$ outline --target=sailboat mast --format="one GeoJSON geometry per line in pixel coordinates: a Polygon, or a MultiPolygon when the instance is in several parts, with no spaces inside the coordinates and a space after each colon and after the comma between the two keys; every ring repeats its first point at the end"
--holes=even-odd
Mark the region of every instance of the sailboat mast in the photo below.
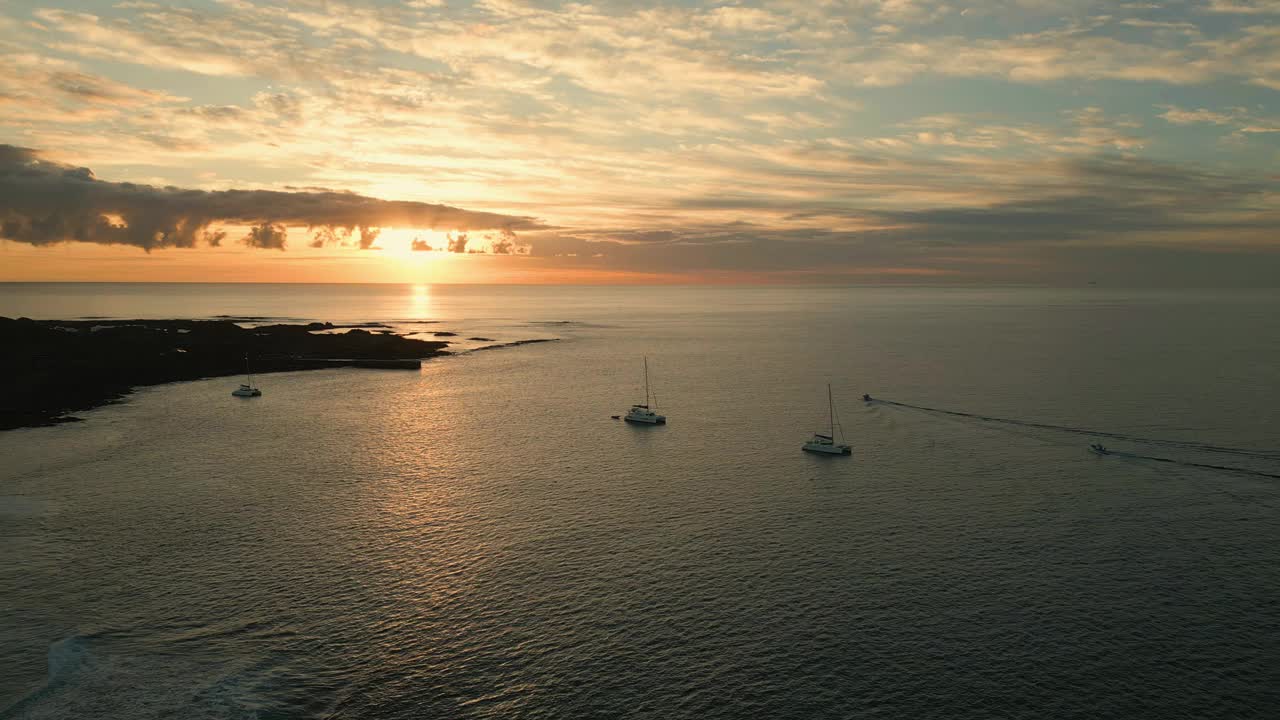
{"type": "Polygon", "coordinates": [[[829,432],[833,442],[834,442],[834,416],[832,392],[830,383],[828,384],[829,406],[829,422],[830,428],[829,432]]]}
{"type": "Polygon", "coordinates": [[[247,381],[248,385],[252,386],[252,382],[250,369],[249,362],[249,356],[247,352],[245,356],[246,367],[246,371],[247,381]]]}
{"type": "Polygon", "coordinates": [[[650,404],[650,396],[649,379],[647,367],[647,355],[644,359],[645,394],[645,404],[647,408],[650,404]]]}

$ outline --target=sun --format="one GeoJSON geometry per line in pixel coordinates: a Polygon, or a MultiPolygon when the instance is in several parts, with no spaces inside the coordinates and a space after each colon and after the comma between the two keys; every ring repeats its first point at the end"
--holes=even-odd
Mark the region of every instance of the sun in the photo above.
{"type": "Polygon", "coordinates": [[[438,252],[444,250],[447,244],[446,234],[438,231],[409,228],[387,228],[380,233],[373,247],[379,248],[384,257],[395,258],[399,261],[424,265],[432,263],[434,255],[438,252]]]}

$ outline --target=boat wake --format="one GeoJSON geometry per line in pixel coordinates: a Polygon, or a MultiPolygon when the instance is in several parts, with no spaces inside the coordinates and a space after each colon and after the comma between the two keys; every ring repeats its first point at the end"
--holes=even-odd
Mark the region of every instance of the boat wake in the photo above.
{"type": "Polygon", "coordinates": [[[0,720],[32,720],[70,718],[124,718],[163,717],[249,720],[263,716],[278,717],[318,714],[327,715],[332,709],[325,700],[307,696],[309,680],[268,662],[250,660],[198,659],[182,652],[148,653],[124,653],[108,648],[103,638],[92,635],[73,635],[53,643],[48,650],[48,674],[44,683],[8,707],[0,707],[0,720]]]}
{"type": "MultiPolygon", "coordinates": [[[[935,408],[888,400],[877,399],[869,401],[870,405],[889,405],[934,413],[980,420],[987,422],[1073,433],[1088,436],[1121,440],[1145,444],[1203,452],[1258,458],[1267,460],[1280,461],[1280,450],[1267,450],[1240,448],[1188,441],[1144,437],[1121,433],[1077,427],[990,416],[960,411],[935,408]]],[[[1201,465],[1205,467],[1219,467],[1210,465],[1201,465]]]]}
{"type": "Polygon", "coordinates": [[[1105,455],[1141,460],[1173,464],[1185,466],[1233,472],[1263,477],[1280,479],[1280,474],[1246,468],[1188,461],[1169,458],[1165,458],[1115,450],[1108,450],[1105,455]]]}

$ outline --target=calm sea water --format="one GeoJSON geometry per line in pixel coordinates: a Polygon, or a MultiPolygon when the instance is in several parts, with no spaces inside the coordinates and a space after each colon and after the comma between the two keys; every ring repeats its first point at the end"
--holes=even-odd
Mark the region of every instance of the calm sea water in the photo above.
{"type": "Polygon", "coordinates": [[[84,413],[86,423],[0,433],[0,718],[476,718],[543,717],[1264,718],[1280,712],[1280,435],[1280,295],[1273,292],[871,288],[587,288],[349,286],[0,285],[0,315],[150,317],[247,316],[397,322],[439,320],[438,329],[505,340],[557,336],[558,341],[431,361],[419,373],[337,370],[261,376],[262,399],[232,399],[233,377],[142,389],[122,404],[84,413]],[[798,447],[826,423],[826,383],[832,384],[852,458],[812,457],[798,447]],[[633,427],[610,419],[642,395],[641,358],[647,354],[666,427],[633,427]],[[886,400],[1016,421],[1005,423],[857,399],[865,392],[886,400]],[[1116,434],[1102,441],[1127,455],[1093,457],[1085,429],[1116,434]]]}

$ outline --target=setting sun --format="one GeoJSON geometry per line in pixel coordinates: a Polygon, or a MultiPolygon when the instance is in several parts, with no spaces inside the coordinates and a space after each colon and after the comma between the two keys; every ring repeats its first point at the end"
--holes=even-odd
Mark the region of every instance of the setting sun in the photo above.
{"type": "Polygon", "coordinates": [[[1280,717],[1280,603],[1280,0],[97,0],[0,0],[0,667],[0,720],[211,718],[426,720],[589,719],[1217,720],[1280,717]]]}

